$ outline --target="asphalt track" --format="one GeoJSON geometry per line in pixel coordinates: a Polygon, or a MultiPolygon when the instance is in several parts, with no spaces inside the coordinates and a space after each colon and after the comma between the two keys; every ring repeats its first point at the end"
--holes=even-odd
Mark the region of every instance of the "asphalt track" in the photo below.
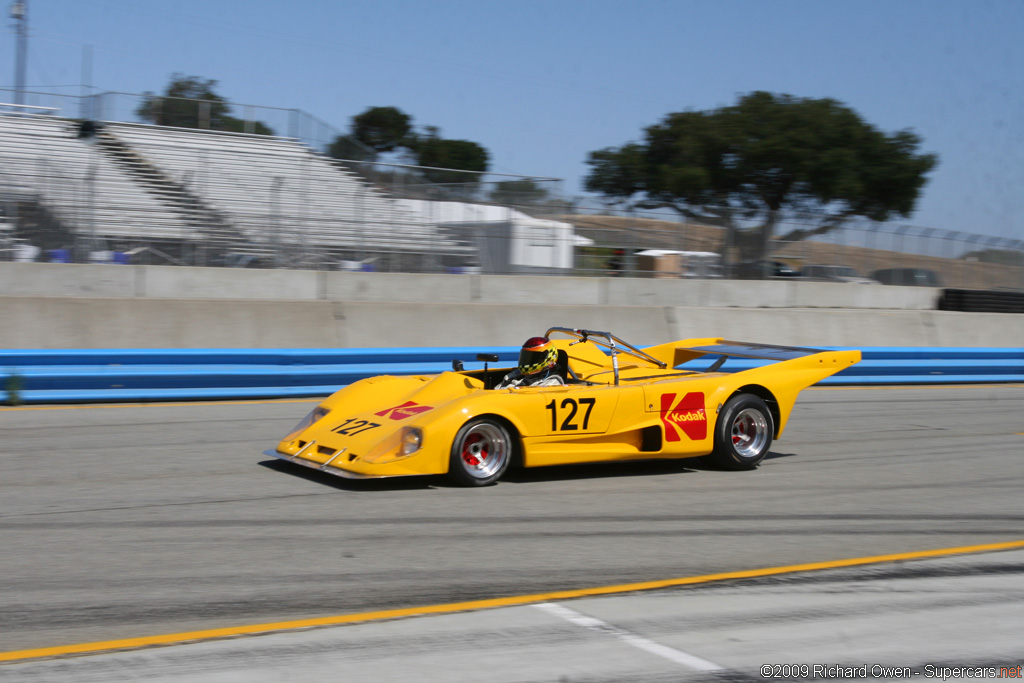
{"type": "Polygon", "coordinates": [[[449,486],[443,478],[348,482],[270,461],[260,454],[313,405],[307,402],[0,409],[0,652],[460,602],[941,548],[1024,540],[1024,386],[870,389],[815,389],[803,392],[785,435],[759,470],[734,474],[687,462],[546,469],[514,474],[497,486],[474,491],[449,486]]]}
{"type": "Polygon", "coordinates": [[[20,683],[103,683],[144,681],[148,683],[259,683],[343,681],[442,683],[457,681],[497,683],[623,683],[719,683],[776,680],[789,681],[1020,678],[1024,656],[1019,629],[1024,620],[1024,583],[1020,582],[1024,550],[1010,550],[781,575],[759,579],[689,585],[684,588],[539,603],[397,620],[377,620],[324,628],[291,630],[242,638],[204,639],[162,647],[112,651],[77,657],[38,659],[8,663],[0,667],[2,680],[20,683]]]}

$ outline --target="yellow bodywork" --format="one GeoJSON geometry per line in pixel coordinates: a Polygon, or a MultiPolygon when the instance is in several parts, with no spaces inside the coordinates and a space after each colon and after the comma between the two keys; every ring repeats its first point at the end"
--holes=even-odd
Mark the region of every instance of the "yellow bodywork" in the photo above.
{"type": "Polygon", "coordinates": [[[694,349],[734,343],[714,338],[685,340],[641,349],[650,357],[666,365],[620,352],[617,373],[610,355],[592,343],[554,339],[557,348],[564,352],[575,378],[566,386],[487,389],[513,368],[491,368],[486,378],[483,371],[446,372],[431,376],[381,376],[360,380],[338,391],[318,406],[312,424],[302,424],[268,453],[342,476],[356,478],[443,474],[448,472],[452,443],[458,430],[471,419],[486,416],[501,418],[509,428],[524,467],[642,459],[682,458],[706,455],[713,450],[716,417],[728,398],[739,392],[753,393],[764,399],[773,413],[775,439],[781,436],[799,391],[860,361],[860,351],[809,351],[805,355],[734,373],[686,371],[675,366],[708,353],[694,349]]]}

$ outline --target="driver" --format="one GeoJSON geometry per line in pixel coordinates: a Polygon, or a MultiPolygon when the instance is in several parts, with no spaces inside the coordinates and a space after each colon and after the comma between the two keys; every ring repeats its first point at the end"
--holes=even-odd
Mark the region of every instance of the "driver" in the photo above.
{"type": "Polygon", "coordinates": [[[556,366],[558,354],[554,344],[547,337],[531,337],[522,346],[519,357],[518,367],[506,375],[495,389],[501,389],[522,386],[551,386],[564,385],[566,380],[557,373],[556,366]]]}

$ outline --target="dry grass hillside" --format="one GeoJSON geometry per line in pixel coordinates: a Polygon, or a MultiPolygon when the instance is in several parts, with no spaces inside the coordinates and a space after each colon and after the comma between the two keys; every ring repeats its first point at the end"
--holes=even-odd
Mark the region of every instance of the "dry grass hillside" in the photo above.
{"type": "MultiPolygon", "coordinates": [[[[957,288],[1006,289],[1024,290],[1024,268],[953,258],[901,253],[887,250],[809,241],[803,241],[783,245],[771,257],[797,267],[810,264],[829,264],[849,266],[866,275],[878,269],[896,267],[926,268],[938,272],[945,286],[957,288]]],[[[579,234],[594,240],[597,246],[630,249],[660,249],[721,252],[725,236],[725,229],[709,226],[650,219],[609,216],[563,215],[557,219],[573,224],[579,234]]]]}

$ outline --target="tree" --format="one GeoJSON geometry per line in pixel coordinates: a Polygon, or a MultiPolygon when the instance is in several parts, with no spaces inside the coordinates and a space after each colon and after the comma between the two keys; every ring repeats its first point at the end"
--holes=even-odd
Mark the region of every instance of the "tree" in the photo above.
{"type": "Polygon", "coordinates": [[[338,135],[328,148],[328,155],[335,159],[339,159],[357,161],[376,161],[376,152],[371,148],[363,144],[349,135],[338,135]]]}
{"type": "Polygon", "coordinates": [[[171,76],[171,80],[162,96],[157,96],[150,92],[144,93],[144,99],[135,112],[141,119],[158,125],[188,128],[196,128],[234,132],[251,132],[264,135],[273,135],[274,131],[261,122],[250,122],[249,130],[245,121],[231,116],[230,104],[213,90],[218,81],[175,73],[171,76]]]}
{"type": "Polygon", "coordinates": [[[416,137],[412,127],[412,117],[395,107],[372,107],[351,118],[349,133],[337,136],[327,150],[331,158],[360,161],[376,161],[380,153],[391,152],[397,149],[411,149],[415,144],[416,137]]]}
{"type": "Polygon", "coordinates": [[[487,172],[489,155],[486,149],[474,142],[463,140],[449,140],[441,137],[439,127],[426,126],[423,134],[416,134],[411,117],[395,107],[371,107],[351,119],[349,135],[338,135],[327,151],[333,158],[363,161],[374,161],[380,153],[402,150],[408,153],[410,162],[426,167],[420,172],[429,182],[464,186],[465,193],[472,193],[479,186],[480,174],[467,172],[487,172]]]}
{"type": "Polygon", "coordinates": [[[810,99],[757,91],[740,98],[737,104],[711,111],[671,113],[660,123],[646,128],[644,140],[590,153],[587,162],[592,169],[585,179],[585,189],[640,208],[671,207],[686,217],[727,228],[727,245],[737,245],[744,260],[765,256],[776,225],[786,216],[816,217],[812,227],[789,232],[781,238],[794,241],[833,230],[857,215],[880,221],[912,214],[926,175],[938,163],[936,155],[916,153],[921,140],[907,129],[888,136],[864,121],[857,113],[833,99],[810,99]]]}
{"type": "Polygon", "coordinates": [[[480,179],[480,174],[488,170],[489,155],[486,149],[474,142],[463,140],[453,140],[440,138],[436,128],[428,128],[427,136],[419,139],[413,151],[416,155],[418,166],[431,167],[422,170],[425,177],[432,182],[442,184],[462,184],[475,189],[480,179]]]}
{"type": "Polygon", "coordinates": [[[528,179],[497,182],[491,192],[490,197],[491,202],[512,204],[525,203],[535,203],[545,200],[548,196],[548,189],[528,179]]]}
{"type": "Polygon", "coordinates": [[[412,118],[397,108],[390,107],[372,107],[357,116],[352,117],[350,130],[353,138],[379,153],[384,152],[390,152],[401,147],[410,147],[412,143],[411,136],[413,132],[412,123],[412,118]]]}
{"type": "Polygon", "coordinates": [[[248,121],[227,116],[220,121],[218,130],[229,132],[247,133],[261,135],[274,135],[275,131],[261,121],[248,121]]]}

